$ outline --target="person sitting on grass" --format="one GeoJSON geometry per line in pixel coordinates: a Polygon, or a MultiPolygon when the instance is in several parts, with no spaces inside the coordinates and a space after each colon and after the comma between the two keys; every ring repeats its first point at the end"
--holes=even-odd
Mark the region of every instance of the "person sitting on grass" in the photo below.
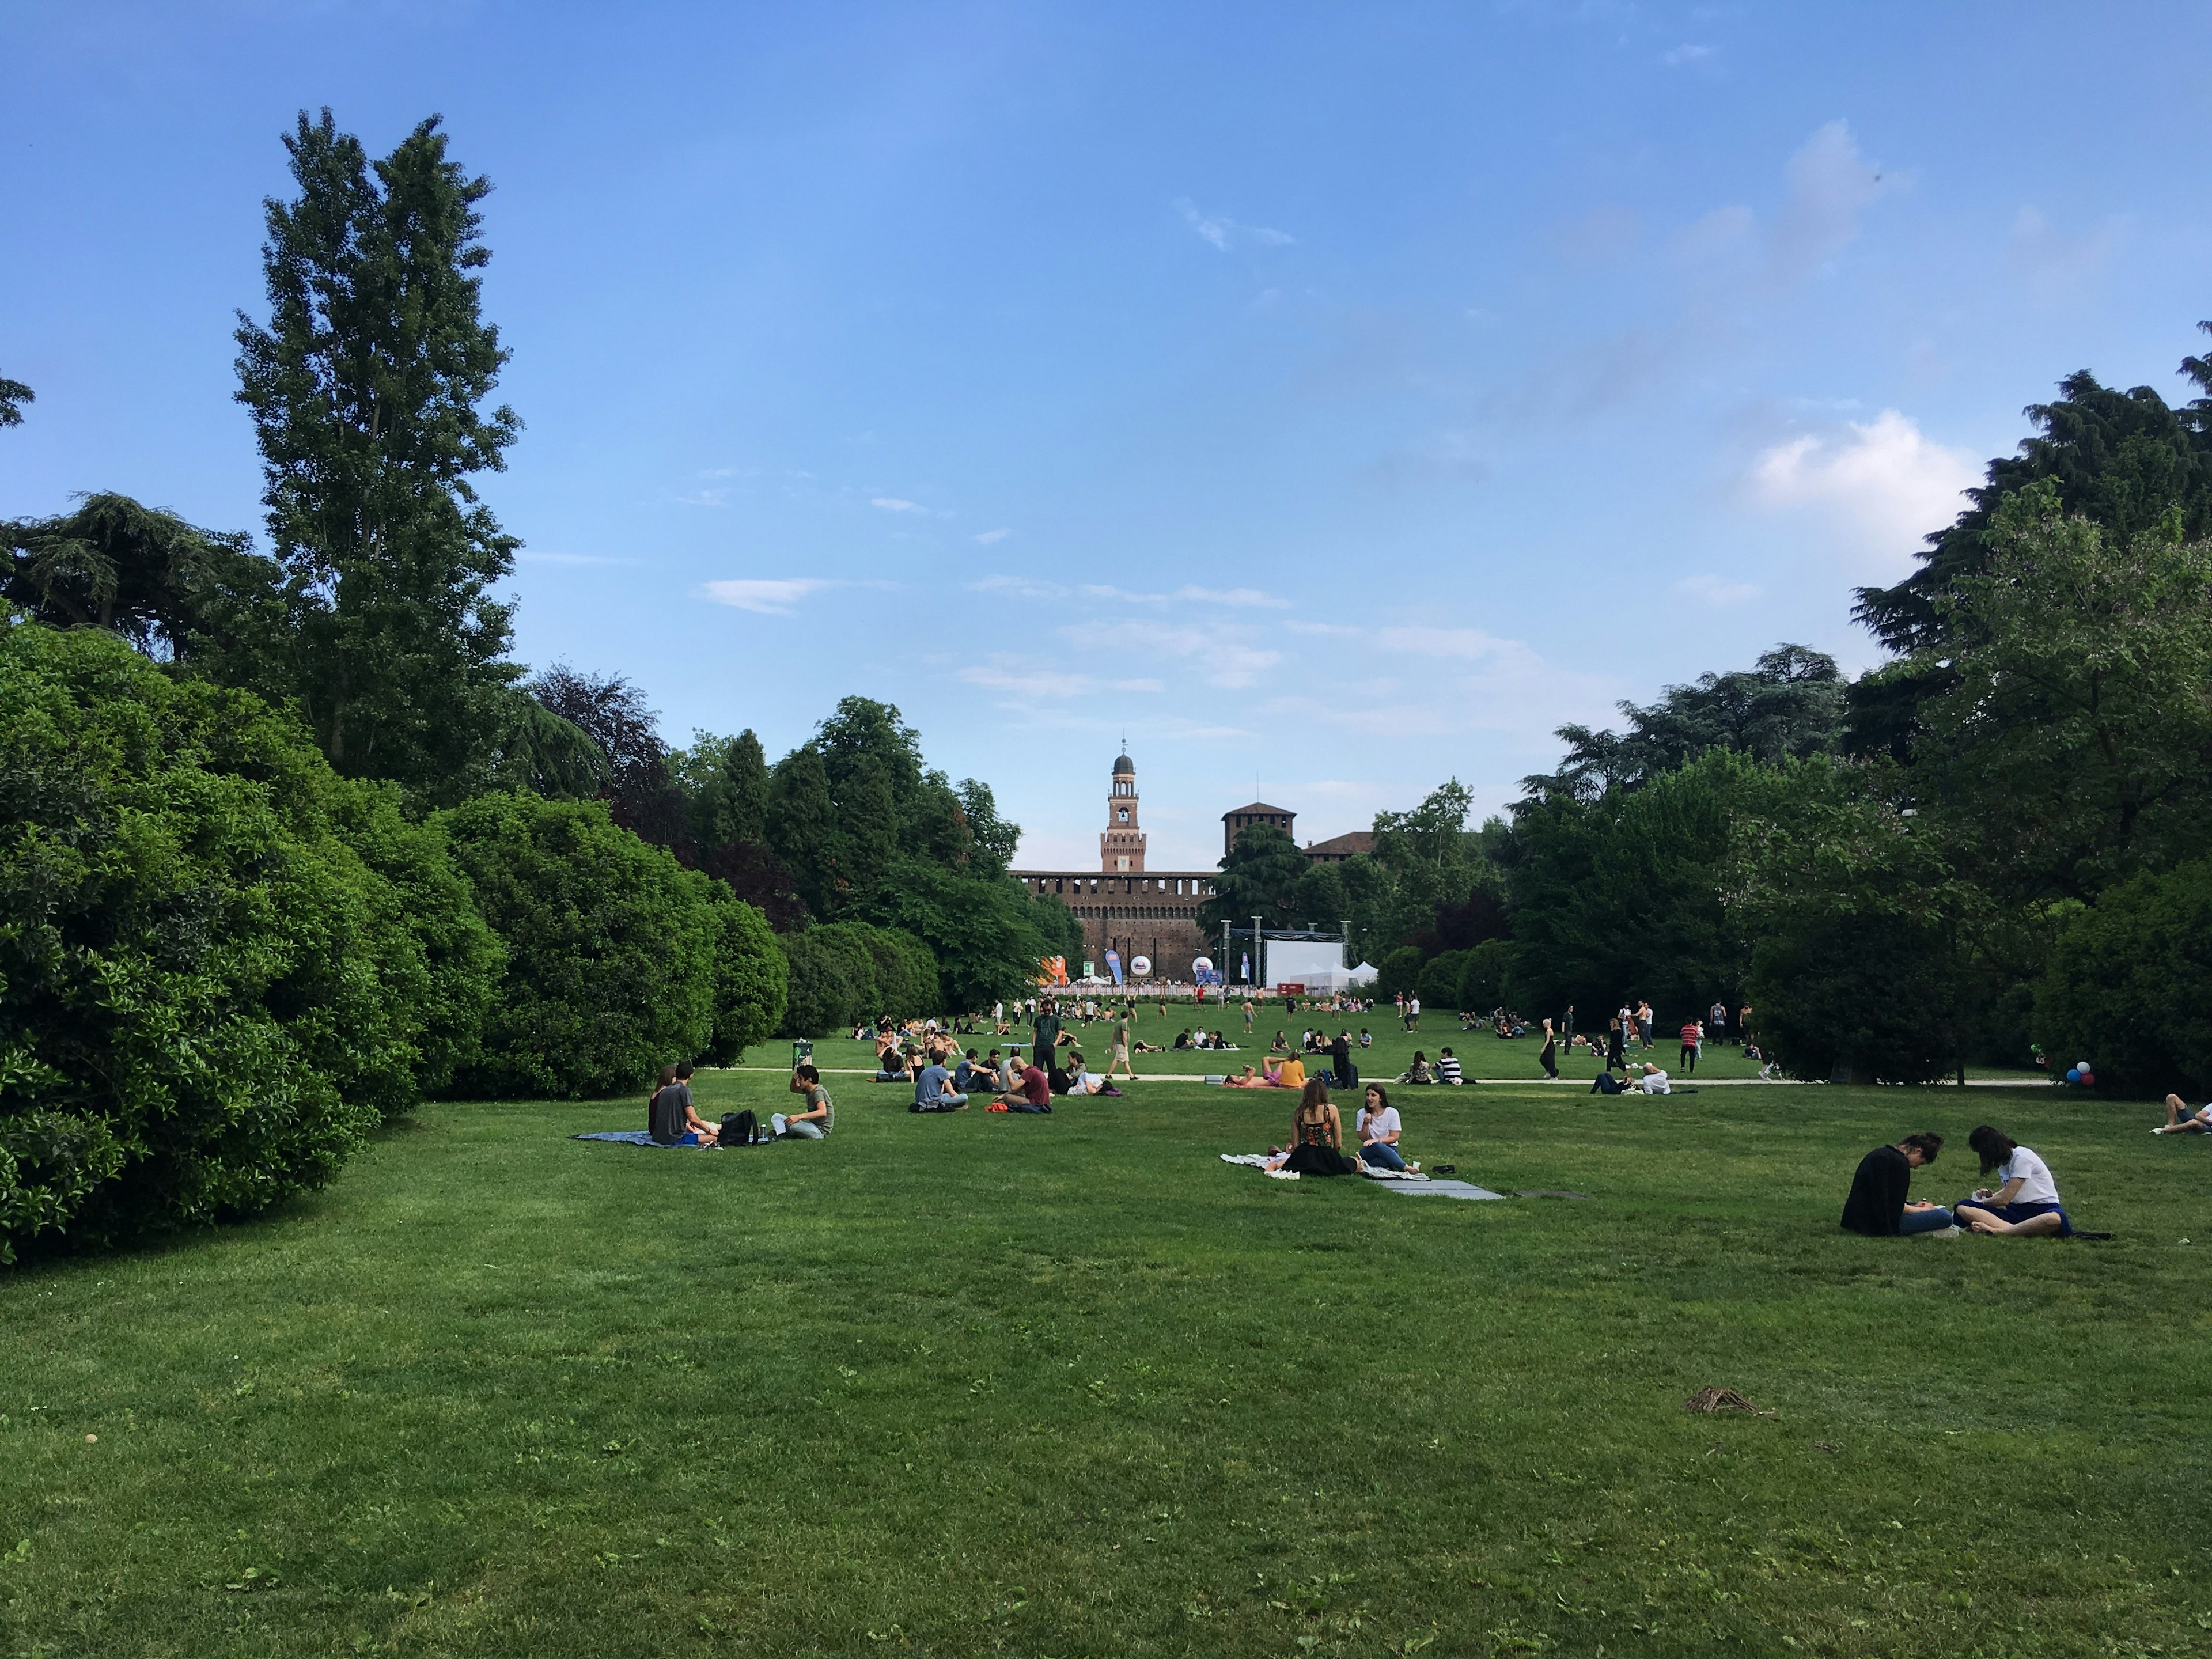
{"type": "Polygon", "coordinates": [[[2191,1110],[2179,1095],[2169,1094],[2166,1098],[2166,1124],[2151,1130],[2154,1134],[2212,1133],[2212,1104],[2191,1110]]]}
{"type": "Polygon", "coordinates": [[[789,1085],[790,1092],[805,1097],[805,1109],[793,1114],[771,1114],[770,1127],[777,1139],[820,1139],[825,1138],[834,1126],[834,1109],[826,1090],[822,1086],[817,1068],[811,1063],[802,1063],[795,1067],[789,1085]]]}
{"type": "Polygon", "coordinates": [[[1439,1085],[1458,1086],[1463,1084],[1464,1079],[1461,1064],[1449,1048],[1441,1048],[1436,1067],[1437,1079],[1439,1085]]]}
{"type": "Polygon", "coordinates": [[[1052,1112],[1050,1083],[1046,1073],[1032,1062],[1019,1070],[1017,1085],[1008,1090],[992,1103],[992,1110],[1030,1114],[1048,1114],[1052,1112]]]}
{"type": "Polygon", "coordinates": [[[1976,1232],[2021,1236],[2072,1236],[2073,1231],[2048,1166],[2038,1155],[1990,1126],[1982,1125],[1969,1133],[1968,1145],[1979,1157],[1981,1172],[1985,1176],[1995,1171],[2001,1183],[1997,1188],[1977,1188],[1972,1197],[1952,1206],[1957,1224],[1976,1232]]]}
{"type": "Polygon", "coordinates": [[[1434,1077],[1424,1051],[1416,1051],[1411,1066],[1396,1080],[1402,1085],[1431,1085],[1434,1081],[1434,1077]]]}
{"type": "Polygon", "coordinates": [[[648,1103],[648,1133],[657,1144],[709,1146],[716,1146],[720,1131],[700,1118],[695,1110],[689,1081],[696,1069],[690,1061],[662,1067],[659,1085],[648,1103]]]}
{"type": "Polygon", "coordinates": [[[1269,1054],[1286,1054],[1290,1052],[1290,1046],[1285,1031],[1279,1029],[1270,1044],[1269,1054]]]}
{"type": "Polygon", "coordinates": [[[1365,1088],[1363,1105],[1358,1115],[1357,1128],[1362,1143],[1358,1156],[1364,1164],[1396,1171],[1419,1170],[1419,1164],[1409,1164],[1403,1158],[1398,1146],[1402,1129],[1399,1112],[1389,1104],[1385,1089],[1380,1084],[1369,1084],[1365,1088]]]}
{"type": "Polygon", "coordinates": [[[1931,1133],[1911,1133],[1896,1144],[1875,1147],[1858,1164],[1841,1218],[1841,1228],[1869,1237],[1893,1237],[1942,1231],[1955,1225],[1952,1212],[1937,1204],[1907,1200],[1911,1171],[1934,1164],[1942,1144],[1942,1136],[1931,1133]]]}
{"type": "Polygon", "coordinates": [[[975,1048],[968,1048],[953,1072],[952,1088],[964,1096],[983,1091],[988,1085],[1000,1061],[1000,1054],[996,1048],[990,1051],[988,1061],[979,1061],[975,1048]]]}
{"type": "Polygon", "coordinates": [[[965,1109],[969,1103],[967,1096],[952,1089],[950,1072],[939,1060],[925,1066],[915,1081],[914,1100],[908,1109],[919,1113],[945,1112],[965,1109]]]}
{"type": "Polygon", "coordinates": [[[1188,1049],[1192,1045],[1192,1033],[1188,1030],[1184,1030],[1176,1036],[1172,1045],[1173,1048],[1179,1051],[1188,1049]]]}
{"type": "Polygon", "coordinates": [[[1273,1086],[1287,1089],[1304,1090],[1309,1083],[1303,1060],[1294,1057],[1282,1062],[1279,1069],[1270,1073],[1273,1086]]]}
{"type": "Polygon", "coordinates": [[[1317,1078],[1306,1085],[1293,1118],[1291,1148],[1266,1164],[1268,1172],[1328,1176],[1360,1173],[1360,1161],[1342,1152],[1340,1119],[1336,1108],[1331,1103],[1326,1086],[1317,1078]]]}
{"type": "Polygon", "coordinates": [[[1372,1048],[1374,1039],[1369,1029],[1362,1027],[1358,1037],[1358,1046],[1364,1050],[1372,1048]]]}

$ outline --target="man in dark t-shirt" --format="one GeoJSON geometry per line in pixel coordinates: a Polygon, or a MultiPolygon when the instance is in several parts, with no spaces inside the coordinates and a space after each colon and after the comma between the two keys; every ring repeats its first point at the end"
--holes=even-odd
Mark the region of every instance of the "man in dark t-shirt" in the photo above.
{"type": "Polygon", "coordinates": [[[1877,1147],[1867,1154],[1857,1168],[1841,1219],[1842,1228],[1870,1237],[1887,1237],[1939,1231],[1956,1224],[1950,1212],[1939,1205],[1908,1201],[1911,1171],[1934,1163],[1942,1144],[1942,1135],[1929,1133],[1911,1134],[1895,1145],[1877,1147]]]}
{"type": "Polygon", "coordinates": [[[1061,1025],[1056,1003],[1047,1001],[1042,1004],[1033,1024],[1033,1038],[1032,1060],[1041,1066],[1051,1065],[1060,1032],[1061,1025]]]}

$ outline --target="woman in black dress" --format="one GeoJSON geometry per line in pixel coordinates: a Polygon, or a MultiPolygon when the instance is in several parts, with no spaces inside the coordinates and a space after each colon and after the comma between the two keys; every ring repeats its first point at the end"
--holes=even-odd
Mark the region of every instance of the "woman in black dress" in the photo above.
{"type": "Polygon", "coordinates": [[[1364,1166],[1358,1158],[1346,1154],[1341,1148],[1341,1125],[1338,1110],[1330,1101],[1327,1085],[1318,1079],[1308,1080],[1293,1120],[1292,1144],[1282,1168],[1303,1175],[1334,1176],[1360,1173],[1364,1166]]]}
{"type": "Polygon", "coordinates": [[[1552,1018],[1547,1018],[1542,1021],[1544,1043],[1538,1058],[1547,1077],[1554,1081],[1559,1077],[1555,1058],[1557,1040],[1552,1018]]]}

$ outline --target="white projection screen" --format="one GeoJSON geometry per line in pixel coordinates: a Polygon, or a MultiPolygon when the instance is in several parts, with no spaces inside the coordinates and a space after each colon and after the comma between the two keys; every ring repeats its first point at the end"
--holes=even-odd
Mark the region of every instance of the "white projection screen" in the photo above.
{"type": "Polygon", "coordinates": [[[1332,988],[1344,981],[1343,945],[1338,943],[1269,939],[1265,944],[1265,986],[1270,989],[1284,983],[1313,984],[1317,981],[1332,988]]]}

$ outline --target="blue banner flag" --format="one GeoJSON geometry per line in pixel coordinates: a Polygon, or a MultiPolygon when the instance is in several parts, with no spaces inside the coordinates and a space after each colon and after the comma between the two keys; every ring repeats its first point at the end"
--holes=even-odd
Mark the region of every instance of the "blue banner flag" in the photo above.
{"type": "Polygon", "coordinates": [[[1104,954],[1113,981],[1118,988],[1123,982],[1123,974],[1120,957],[1115,951],[1109,949],[1104,954]]]}

